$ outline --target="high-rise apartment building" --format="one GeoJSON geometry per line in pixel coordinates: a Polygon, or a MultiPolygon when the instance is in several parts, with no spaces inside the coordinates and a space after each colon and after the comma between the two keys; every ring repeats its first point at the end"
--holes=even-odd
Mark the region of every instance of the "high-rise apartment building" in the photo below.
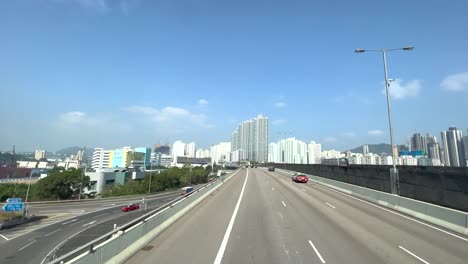
{"type": "Polygon", "coordinates": [[[237,129],[232,133],[231,142],[232,149],[233,151],[241,149],[244,150],[246,160],[252,161],[263,162],[268,162],[268,118],[263,115],[258,115],[257,117],[250,120],[245,121],[239,125],[237,129]]]}
{"type": "Polygon", "coordinates": [[[195,158],[196,154],[196,146],[195,142],[190,143],[186,144],[185,151],[185,156],[188,157],[195,158]]]}
{"type": "Polygon", "coordinates": [[[95,148],[93,153],[92,164],[92,168],[95,170],[97,170],[105,168],[109,168],[109,162],[110,154],[110,150],[105,150],[102,148],[95,148]]]}
{"type": "Polygon", "coordinates": [[[198,158],[206,158],[210,157],[210,151],[207,149],[198,149],[197,148],[195,157],[198,158]]]}
{"type": "Polygon", "coordinates": [[[186,144],[179,140],[179,141],[174,142],[172,148],[172,159],[174,164],[177,164],[177,157],[181,157],[185,156],[186,146],[186,144]]]}
{"type": "Polygon", "coordinates": [[[231,151],[231,142],[221,142],[218,144],[214,145],[210,147],[210,153],[212,160],[212,162],[214,162],[218,163],[226,161],[228,156],[231,151]]]}
{"type": "Polygon", "coordinates": [[[39,160],[44,159],[46,155],[46,151],[44,150],[35,150],[35,156],[34,154],[35,160],[39,160]]]}
{"type": "Polygon", "coordinates": [[[364,156],[368,154],[369,152],[369,147],[366,143],[364,146],[363,144],[363,153],[362,153],[364,156]]]}
{"type": "Polygon", "coordinates": [[[322,151],[321,144],[314,141],[311,141],[308,145],[308,164],[320,164],[321,162],[321,155],[322,151]]]}
{"type": "Polygon", "coordinates": [[[441,143],[444,150],[444,166],[462,167],[466,166],[466,160],[464,148],[463,137],[462,131],[457,129],[456,127],[450,127],[448,131],[441,131],[441,143]]]}

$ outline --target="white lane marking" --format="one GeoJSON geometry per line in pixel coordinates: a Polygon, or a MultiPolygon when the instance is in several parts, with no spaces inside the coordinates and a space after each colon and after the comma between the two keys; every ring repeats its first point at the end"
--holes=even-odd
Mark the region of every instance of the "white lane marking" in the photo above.
{"type": "Polygon", "coordinates": [[[58,229],[43,236],[45,236],[46,237],[59,231],[63,229],[60,229],[62,228],[58,229]]]}
{"type": "Polygon", "coordinates": [[[229,238],[230,234],[232,230],[233,226],[239,207],[242,200],[246,184],[248,179],[249,171],[247,168],[247,173],[241,192],[237,203],[232,216],[229,223],[218,252],[214,261],[214,264],[220,264],[222,260],[229,238]]]}
{"type": "Polygon", "coordinates": [[[62,223],[62,225],[67,225],[65,224],[71,223],[75,221],[77,221],[77,219],[73,219],[73,220],[62,223]]]}
{"type": "Polygon", "coordinates": [[[422,262],[426,264],[431,264],[410,251],[401,246],[398,246],[398,247],[406,252],[412,256],[416,258],[422,262]]]}
{"type": "Polygon", "coordinates": [[[286,207],[286,203],[285,205],[284,201],[281,201],[284,207],[286,207]]]}
{"type": "Polygon", "coordinates": [[[3,235],[1,233],[0,235],[1,237],[8,241],[11,240],[9,239],[3,235]]]}
{"type": "Polygon", "coordinates": [[[81,220],[79,221],[69,225],[70,226],[72,226],[79,223],[83,222],[85,220],[81,220]]]}
{"type": "Polygon", "coordinates": [[[334,209],[336,208],[336,207],[327,202],[325,202],[326,204],[334,209]]]}
{"type": "Polygon", "coordinates": [[[105,213],[91,217],[94,218],[96,218],[107,214],[109,213],[105,213]]]}
{"type": "Polygon", "coordinates": [[[92,222],[82,225],[84,226],[91,225],[95,223],[97,221],[92,221],[92,222]]]}
{"type": "Polygon", "coordinates": [[[307,191],[303,188],[301,189],[305,192],[307,191]]]}
{"type": "Polygon", "coordinates": [[[309,243],[317,255],[321,261],[322,263],[326,263],[324,259],[323,259],[321,255],[315,246],[312,242],[311,240],[308,240],[309,243]]]}
{"type": "Polygon", "coordinates": [[[272,191],[274,191],[275,190],[272,186],[272,191]]]}
{"type": "Polygon", "coordinates": [[[391,210],[378,205],[372,203],[353,196],[336,190],[332,188],[322,185],[319,183],[320,186],[335,192],[349,197],[362,202],[381,209],[388,212],[402,217],[412,221],[428,227],[434,229],[452,236],[468,242],[468,239],[447,231],[431,225],[412,218],[408,216],[395,212],[391,210]]]}
{"type": "Polygon", "coordinates": [[[31,242],[19,249],[19,251],[21,251],[25,248],[34,243],[38,241],[36,240],[35,240],[31,242]]]}

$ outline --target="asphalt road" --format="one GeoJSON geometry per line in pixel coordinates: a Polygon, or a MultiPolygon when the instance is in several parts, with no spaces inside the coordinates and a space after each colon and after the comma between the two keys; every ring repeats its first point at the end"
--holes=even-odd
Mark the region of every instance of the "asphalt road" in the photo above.
{"type": "MultiPolygon", "coordinates": [[[[119,198],[108,200],[93,200],[77,203],[42,204],[32,205],[29,211],[35,214],[48,214],[49,218],[36,222],[31,223],[6,230],[1,230],[0,245],[0,263],[14,264],[39,263],[47,263],[49,259],[60,256],[108,232],[113,229],[114,224],[122,225],[145,213],[144,208],[140,211],[135,211],[124,213],[120,210],[121,206],[132,202],[138,203],[143,199],[139,197],[133,197],[131,198],[119,198]]],[[[179,191],[172,191],[149,196],[145,198],[147,205],[147,210],[156,208],[180,196],[179,191]]]]}
{"type": "Polygon", "coordinates": [[[350,196],[314,183],[300,184],[292,182],[289,174],[279,171],[271,172],[258,168],[245,170],[240,172],[148,245],[131,259],[128,263],[165,263],[365,263],[468,263],[468,237],[459,235],[388,209],[350,196]]]}

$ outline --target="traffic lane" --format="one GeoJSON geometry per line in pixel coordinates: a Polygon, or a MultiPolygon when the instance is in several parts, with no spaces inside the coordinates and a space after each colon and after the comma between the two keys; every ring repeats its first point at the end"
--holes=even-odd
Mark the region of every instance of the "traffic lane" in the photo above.
{"type": "MultiPolygon", "coordinates": [[[[109,217],[102,219],[99,221],[90,219],[91,222],[82,226],[89,225],[90,226],[66,241],[53,251],[48,254],[50,256],[54,256],[59,257],[68,253],[93,240],[98,238],[111,231],[116,227],[122,226],[147,213],[151,210],[158,208],[171,201],[175,198],[167,197],[169,198],[162,198],[148,202],[146,211],[143,206],[139,208],[141,209],[128,212],[121,212],[119,211],[115,214],[109,217]]],[[[77,253],[65,260],[65,262],[87,250],[86,249],[77,253]]]]}
{"type": "MultiPolygon", "coordinates": [[[[411,255],[407,250],[421,258],[433,263],[466,263],[468,256],[466,249],[468,245],[468,239],[464,236],[457,235],[453,236],[435,229],[423,224],[411,220],[406,216],[402,217],[400,213],[362,201],[345,194],[330,189],[319,184],[293,184],[296,193],[302,193],[310,196],[315,200],[322,202],[324,207],[329,206],[337,219],[346,219],[346,224],[355,229],[363,229],[384,239],[404,254],[411,255]],[[302,192],[303,188],[306,192],[302,192]]],[[[289,181],[286,177],[278,176],[285,182],[289,181]]]]}
{"type": "Polygon", "coordinates": [[[363,227],[348,223],[346,216],[340,216],[334,213],[334,209],[323,202],[310,196],[306,192],[297,189],[297,184],[270,176],[271,184],[275,186],[275,192],[287,205],[285,217],[289,223],[291,232],[294,232],[294,238],[301,242],[314,256],[313,260],[317,263],[321,263],[321,257],[327,263],[414,263],[395,247],[383,238],[373,234],[363,227]]]}
{"type": "MultiPolygon", "coordinates": [[[[157,199],[158,197],[170,195],[174,194],[179,193],[179,190],[175,191],[172,191],[154,194],[135,197],[136,196],[128,197],[119,197],[114,199],[104,200],[86,200],[82,202],[55,203],[45,204],[29,204],[28,210],[32,213],[46,213],[58,211],[81,210],[88,210],[99,209],[99,205],[105,207],[119,205],[124,204],[130,202],[141,201],[143,198],[147,200],[150,199],[157,199]]],[[[197,185],[193,188],[201,187],[203,185],[197,185]]]]}
{"type": "MultiPolygon", "coordinates": [[[[55,224],[55,223],[66,222],[77,217],[91,213],[98,212],[102,212],[104,213],[112,211],[115,208],[119,208],[127,204],[131,203],[135,203],[139,204],[143,201],[141,200],[121,200],[120,203],[114,203],[101,206],[91,206],[86,209],[88,210],[80,210],[76,211],[76,208],[68,208],[62,205],[61,204],[62,209],[50,210],[46,211],[50,213],[48,217],[42,220],[28,223],[12,228],[13,229],[2,230],[1,234],[3,239],[9,240],[17,238],[17,237],[31,232],[32,231],[46,227],[55,224]],[[53,211],[56,214],[52,214],[53,211]]],[[[149,198],[145,199],[146,202],[157,201],[169,197],[174,199],[179,196],[179,191],[175,191],[171,192],[165,192],[164,194],[154,195],[149,198]]],[[[5,243],[5,241],[0,241],[0,243],[5,243]]]]}
{"type": "Polygon", "coordinates": [[[214,260],[236,204],[247,173],[247,169],[241,169],[227,181],[219,187],[199,204],[176,222],[151,242],[142,250],[130,259],[127,263],[144,264],[151,264],[158,260],[158,263],[212,263],[214,260]]]}
{"type": "Polygon", "coordinates": [[[251,169],[245,191],[244,197],[241,204],[231,233],[227,245],[222,262],[223,263],[311,263],[314,256],[307,249],[307,241],[301,238],[302,234],[302,230],[297,230],[293,223],[288,215],[289,208],[287,204],[281,196],[277,189],[272,189],[272,186],[259,170],[251,169]]]}
{"type": "MultiPolygon", "coordinates": [[[[120,207],[114,207],[80,216],[47,226],[43,228],[35,230],[27,234],[6,242],[0,248],[0,263],[41,263],[48,254],[55,251],[54,249],[63,242],[86,230],[95,226],[102,222],[108,221],[120,216],[129,214],[121,212],[120,207]]],[[[149,209],[157,208],[157,201],[150,200],[149,209]]],[[[164,198],[171,200],[180,195],[176,193],[171,196],[167,196],[164,198]]]]}

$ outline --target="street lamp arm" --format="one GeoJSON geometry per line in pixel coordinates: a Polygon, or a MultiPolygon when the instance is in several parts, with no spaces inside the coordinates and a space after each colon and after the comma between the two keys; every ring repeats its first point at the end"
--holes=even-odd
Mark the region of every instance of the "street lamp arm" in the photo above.
{"type": "Polygon", "coordinates": [[[397,48],[385,49],[387,48],[379,49],[355,49],[355,53],[372,52],[385,52],[390,51],[401,50],[410,51],[414,49],[414,47],[412,46],[404,46],[406,47],[397,48]]]}

